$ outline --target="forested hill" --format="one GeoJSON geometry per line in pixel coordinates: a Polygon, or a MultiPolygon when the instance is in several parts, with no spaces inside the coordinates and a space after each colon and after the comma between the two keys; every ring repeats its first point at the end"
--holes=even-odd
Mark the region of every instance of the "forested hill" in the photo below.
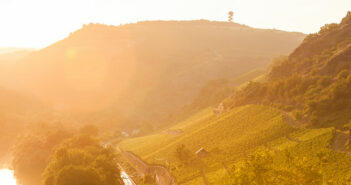
{"type": "Polygon", "coordinates": [[[177,110],[186,104],[191,102],[201,88],[207,81],[222,78],[233,78],[257,68],[264,68],[274,56],[290,53],[304,38],[304,34],[274,30],[256,29],[235,23],[201,21],[154,21],[116,26],[110,26],[98,24],[90,24],[75,32],[65,39],[32,54],[2,71],[1,84],[29,92],[40,98],[45,102],[52,104],[58,110],[81,112],[104,112],[106,120],[109,114],[115,116],[117,121],[127,119],[134,123],[140,120],[148,120],[152,122],[177,110]]]}
{"type": "Polygon", "coordinates": [[[336,23],[327,24],[322,27],[318,33],[311,34],[307,36],[305,40],[290,56],[290,58],[297,58],[301,59],[312,56],[320,54],[324,50],[329,49],[336,46],[341,43],[350,41],[351,31],[351,16],[349,12],[348,15],[341,20],[340,24],[336,23]]]}
{"type": "Polygon", "coordinates": [[[319,127],[330,126],[342,127],[347,126],[351,118],[351,11],[347,15],[339,24],[327,24],[317,33],[309,35],[297,49],[288,57],[282,57],[276,60],[272,69],[268,75],[269,79],[267,82],[259,83],[251,83],[242,90],[226,101],[227,106],[234,106],[252,103],[257,103],[271,105],[292,113],[295,117],[295,119],[305,123],[305,124],[319,127]]]}

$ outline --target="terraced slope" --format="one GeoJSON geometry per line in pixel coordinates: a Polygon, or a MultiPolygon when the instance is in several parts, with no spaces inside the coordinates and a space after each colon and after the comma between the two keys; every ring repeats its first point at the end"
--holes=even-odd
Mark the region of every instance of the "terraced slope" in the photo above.
{"type": "MultiPolygon", "coordinates": [[[[213,114],[211,109],[207,109],[172,127],[160,133],[148,136],[126,140],[119,144],[123,150],[134,152],[143,159],[150,163],[166,165],[171,172],[176,177],[178,184],[197,185],[203,185],[203,180],[198,171],[190,166],[182,165],[178,162],[174,155],[176,148],[179,144],[184,144],[192,153],[203,147],[211,154],[204,161],[206,167],[205,174],[210,184],[230,184],[230,177],[221,163],[226,164],[230,172],[233,165],[240,164],[248,155],[253,153],[258,150],[269,150],[273,155],[274,165],[278,168],[285,164],[282,161],[288,151],[293,158],[304,160],[310,165],[320,168],[320,172],[325,180],[329,181],[335,184],[344,182],[351,178],[351,171],[348,167],[351,163],[351,156],[344,152],[335,151],[335,139],[339,134],[333,127],[316,129],[298,128],[294,127],[286,122],[286,115],[273,108],[259,105],[249,105],[236,108],[228,112],[218,115],[213,114]],[[171,130],[179,132],[176,136],[169,134],[171,130]],[[219,155],[215,154],[217,150],[224,151],[219,155]]],[[[343,143],[347,142],[344,138],[343,143]]]]}
{"type": "Polygon", "coordinates": [[[199,173],[195,170],[180,164],[174,155],[176,148],[179,144],[184,144],[192,152],[196,152],[199,148],[204,148],[212,154],[219,150],[223,152],[217,157],[212,156],[205,160],[208,167],[208,172],[215,171],[222,167],[217,160],[219,157],[225,164],[230,164],[243,158],[247,155],[266,143],[281,137],[296,130],[284,121],[283,116],[280,112],[269,107],[256,105],[250,105],[239,107],[219,115],[214,115],[211,109],[207,109],[180,123],[162,132],[153,135],[126,140],[120,143],[121,150],[132,151],[148,162],[155,163],[165,164],[164,160],[169,164],[169,168],[172,169],[171,173],[176,177],[179,183],[183,183],[197,177],[199,173]],[[175,136],[169,134],[169,130],[182,130],[182,134],[175,136]]]}

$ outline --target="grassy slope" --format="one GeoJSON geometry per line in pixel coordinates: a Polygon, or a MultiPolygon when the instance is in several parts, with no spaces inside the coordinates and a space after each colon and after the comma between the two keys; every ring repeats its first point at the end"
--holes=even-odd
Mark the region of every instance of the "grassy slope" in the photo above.
{"type": "MultiPolygon", "coordinates": [[[[275,154],[275,163],[279,166],[279,159],[285,153],[280,151],[288,150],[296,157],[307,160],[311,164],[317,163],[316,158],[323,152],[327,162],[321,167],[322,173],[325,179],[337,182],[342,179],[351,178],[346,174],[350,174],[351,170],[346,166],[351,164],[351,157],[346,154],[335,152],[328,147],[333,136],[334,128],[308,129],[296,129],[291,127],[282,120],[282,114],[268,107],[256,105],[249,105],[236,108],[221,115],[214,115],[211,109],[206,109],[200,112],[186,120],[175,125],[167,130],[181,129],[185,132],[181,135],[172,137],[165,131],[153,135],[125,140],[119,146],[124,150],[132,151],[139,155],[145,160],[151,163],[165,164],[161,159],[166,160],[170,163],[170,168],[172,173],[177,179],[179,184],[203,184],[202,179],[194,169],[180,165],[174,157],[174,153],[175,149],[178,144],[184,144],[193,152],[202,147],[211,152],[218,148],[225,151],[222,157],[225,162],[229,167],[238,162],[249,154],[260,148],[269,148],[279,152],[275,154]]],[[[206,171],[206,175],[211,184],[224,183],[228,176],[222,166],[213,158],[210,157],[204,161],[208,167],[206,171]]]]}
{"type": "MultiPolygon", "coordinates": [[[[178,144],[184,144],[193,152],[202,147],[211,152],[217,149],[223,150],[227,154],[223,154],[222,158],[226,163],[230,164],[244,157],[249,153],[255,150],[260,146],[267,142],[281,137],[295,130],[284,122],[280,113],[268,107],[255,105],[249,105],[234,109],[221,115],[214,115],[211,109],[207,109],[180,123],[169,129],[180,129],[184,131],[183,135],[173,137],[164,132],[148,136],[126,140],[119,144],[122,150],[133,151],[147,161],[153,163],[162,163],[158,159],[165,159],[171,164],[172,172],[180,183],[196,178],[198,174],[193,170],[180,165],[174,157],[174,153],[175,149],[178,144]]],[[[221,167],[211,158],[205,161],[209,167],[207,172],[216,171],[221,167]]]]}
{"type": "MultiPolygon", "coordinates": [[[[323,180],[326,182],[330,182],[330,184],[342,184],[346,182],[350,182],[351,178],[351,170],[349,167],[351,164],[351,156],[347,154],[343,153],[336,152],[329,148],[331,141],[333,137],[334,128],[330,128],[314,129],[305,129],[292,134],[292,138],[293,137],[301,141],[301,143],[294,143],[289,147],[284,149],[288,150],[295,158],[299,158],[307,163],[319,168],[323,176],[323,180]],[[322,157],[322,163],[319,165],[318,158],[322,157]]],[[[277,154],[275,158],[276,162],[275,165],[279,165],[279,159],[284,153],[282,152],[277,154]]],[[[281,145],[277,146],[278,149],[281,145]]]]}
{"type": "MultiPolygon", "coordinates": [[[[330,142],[333,136],[334,128],[324,128],[320,129],[305,129],[297,130],[288,135],[290,139],[286,137],[279,138],[268,143],[271,149],[278,151],[274,156],[274,165],[279,166],[281,165],[281,159],[284,158],[285,152],[283,151],[289,151],[293,158],[297,158],[305,161],[315,167],[319,167],[323,177],[324,182],[328,182],[331,184],[340,184],[351,180],[351,170],[349,167],[351,164],[351,156],[347,154],[336,152],[329,148],[330,142]],[[323,156],[322,164],[319,163],[318,156],[323,156]],[[295,140],[297,141],[292,141],[291,139],[295,140]]],[[[219,168],[218,170],[205,174],[211,184],[230,184],[229,177],[223,168],[219,168]]],[[[197,177],[185,183],[187,185],[202,185],[203,181],[201,177],[197,177]]]]}

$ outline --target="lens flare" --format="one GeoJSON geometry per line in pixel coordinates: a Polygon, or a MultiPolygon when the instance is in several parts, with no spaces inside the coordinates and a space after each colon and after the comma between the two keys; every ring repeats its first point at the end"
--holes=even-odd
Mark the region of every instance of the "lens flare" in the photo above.
{"type": "Polygon", "coordinates": [[[0,179],[1,185],[16,185],[16,179],[14,178],[13,171],[6,169],[1,169],[0,172],[0,179]]]}

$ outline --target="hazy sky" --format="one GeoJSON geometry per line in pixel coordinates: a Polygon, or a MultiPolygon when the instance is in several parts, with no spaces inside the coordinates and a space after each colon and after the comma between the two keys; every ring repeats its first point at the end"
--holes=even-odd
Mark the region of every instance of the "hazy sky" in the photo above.
{"type": "Polygon", "coordinates": [[[0,0],[0,47],[9,46],[42,48],[64,38],[74,31],[80,28],[82,24],[93,22],[116,25],[144,20],[181,20],[204,19],[225,21],[227,18],[227,12],[231,10],[234,11],[234,21],[243,24],[259,28],[274,28],[291,31],[297,31],[307,33],[315,32],[326,23],[338,22],[345,16],[347,11],[351,9],[351,0],[0,0]]]}

